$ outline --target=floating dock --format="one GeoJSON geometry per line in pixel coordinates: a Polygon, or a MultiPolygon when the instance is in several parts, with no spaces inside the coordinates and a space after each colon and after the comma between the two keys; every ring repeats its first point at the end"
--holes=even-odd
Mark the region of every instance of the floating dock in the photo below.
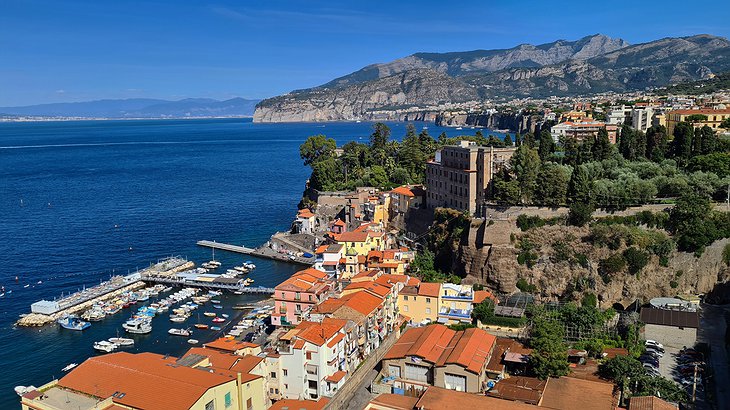
{"type": "Polygon", "coordinates": [[[248,255],[269,259],[282,262],[294,263],[309,266],[313,265],[315,262],[315,258],[307,258],[300,256],[292,256],[285,254],[279,253],[267,247],[263,246],[254,249],[254,248],[205,240],[197,241],[197,245],[210,248],[248,255]]]}

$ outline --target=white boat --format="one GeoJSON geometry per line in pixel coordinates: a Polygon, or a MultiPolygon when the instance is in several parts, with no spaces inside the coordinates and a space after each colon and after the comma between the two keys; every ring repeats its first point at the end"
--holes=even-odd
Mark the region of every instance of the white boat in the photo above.
{"type": "Polygon", "coordinates": [[[110,342],[116,344],[120,346],[133,346],[135,342],[134,341],[133,339],[127,338],[117,337],[113,337],[107,340],[110,342]]]}
{"type": "Polygon", "coordinates": [[[122,326],[127,332],[135,334],[146,334],[152,332],[152,327],[148,320],[143,320],[137,319],[133,319],[124,323],[122,326]]]}
{"type": "Polygon", "coordinates": [[[199,342],[198,340],[194,339],[189,339],[188,338],[187,343],[192,344],[198,344],[199,342]]]}
{"type": "Polygon", "coordinates": [[[97,341],[99,342],[95,342],[93,346],[95,350],[104,352],[109,353],[115,350],[120,346],[118,344],[112,343],[108,341],[97,341]]]}
{"type": "Polygon", "coordinates": [[[187,329],[182,329],[172,328],[168,330],[168,332],[169,334],[179,336],[186,336],[184,337],[190,336],[191,332],[187,329]]]}
{"type": "Polygon", "coordinates": [[[71,363],[62,369],[63,372],[67,372],[78,366],[78,363],[71,363]]]}
{"type": "Polygon", "coordinates": [[[32,386],[16,386],[14,389],[16,393],[17,394],[22,397],[25,394],[32,391],[36,390],[36,387],[31,385],[32,386]]]}

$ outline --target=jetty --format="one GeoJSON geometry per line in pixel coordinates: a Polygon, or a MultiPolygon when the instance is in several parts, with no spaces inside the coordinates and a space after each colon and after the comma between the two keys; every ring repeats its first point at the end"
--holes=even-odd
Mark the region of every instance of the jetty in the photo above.
{"type": "Polygon", "coordinates": [[[265,245],[257,248],[251,248],[244,246],[224,243],[206,240],[199,240],[196,245],[210,248],[259,257],[282,262],[292,263],[309,266],[313,265],[315,262],[315,257],[306,257],[299,255],[292,255],[278,252],[265,245]]]}

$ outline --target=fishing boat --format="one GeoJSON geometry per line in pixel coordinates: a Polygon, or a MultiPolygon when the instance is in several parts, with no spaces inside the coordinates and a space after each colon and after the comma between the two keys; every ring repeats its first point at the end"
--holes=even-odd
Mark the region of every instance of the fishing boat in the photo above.
{"type": "Polygon", "coordinates": [[[152,327],[148,320],[140,319],[131,319],[124,323],[122,326],[127,332],[135,334],[147,334],[152,331],[152,327]]]}
{"type": "Polygon", "coordinates": [[[182,329],[172,328],[168,330],[168,332],[169,334],[179,336],[186,336],[184,337],[190,336],[191,332],[187,329],[182,329]]]}
{"type": "Polygon", "coordinates": [[[78,363],[72,363],[66,366],[62,369],[63,372],[67,372],[78,366],[78,363]]]}
{"type": "Polygon", "coordinates": [[[187,343],[191,344],[195,345],[193,344],[198,344],[199,342],[198,340],[194,339],[189,339],[188,338],[187,343]]]}
{"type": "Polygon", "coordinates": [[[215,317],[216,315],[216,313],[212,312],[204,312],[203,315],[207,317],[215,317]]]}
{"type": "Polygon", "coordinates": [[[74,316],[69,315],[62,318],[57,321],[58,324],[65,329],[80,331],[82,331],[90,327],[92,325],[88,322],[85,322],[74,316]]]}
{"type": "Polygon", "coordinates": [[[109,353],[115,350],[119,347],[117,344],[107,341],[99,341],[94,343],[93,348],[98,351],[109,353]]]}
{"type": "Polygon", "coordinates": [[[119,345],[121,347],[126,347],[133,346],[135,342],[134,341],[133,339],[127,338],[117,337],[113,337],[108,339],[109,342],[119,345]]]}
{"type": "Polygon", "coordinates": [[[251,261],[246,261],[243,263],[243,267],[249,270],[253,270],[256,269],[256,265],[251,261]]]}
{"type": "Polygon", "coordinates": [[[210,327],[206,324],[201,324],[200,323],[193,325],[198,329],[207,329],[210,327]]]}

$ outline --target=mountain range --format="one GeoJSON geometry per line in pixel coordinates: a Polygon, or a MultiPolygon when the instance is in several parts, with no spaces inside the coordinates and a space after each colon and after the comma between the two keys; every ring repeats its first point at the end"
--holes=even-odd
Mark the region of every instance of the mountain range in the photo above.
{"type": "Polygon", "coordinates": [[[446,104],[523,97],[537,97],[583,95],[612,91],[619,92],[641,90],[708,78],[717,73],[730,70],[730,42],[725,38],[705,34],[678,38],[667,38],[645,43],[632,45],[621,39],[596,34],[574,41],[561,40],[539,45],[524,44],[508,49],[439,53],[418,53],[386,63],[371,65],[317,87],[293,91],[287,94],[263,100],[257,105],[254,122],[312,121],[373,119],[399,112],[446,104]]]}
{"type": "Polygon", "coordinates": [[[213,99],[201,98],[191,98],[175,101],[156,99],[139,99],[109,99],[84,102],[64,103],[56,103],[14,107],[0,107],[0,115],[17,116],[79,117],[86,118],[183,118],[206,117],[237,117],[252,116],[256,104],[261,100],[251,100],[240,98],[234,98],[222,101],[213,99]]]}

